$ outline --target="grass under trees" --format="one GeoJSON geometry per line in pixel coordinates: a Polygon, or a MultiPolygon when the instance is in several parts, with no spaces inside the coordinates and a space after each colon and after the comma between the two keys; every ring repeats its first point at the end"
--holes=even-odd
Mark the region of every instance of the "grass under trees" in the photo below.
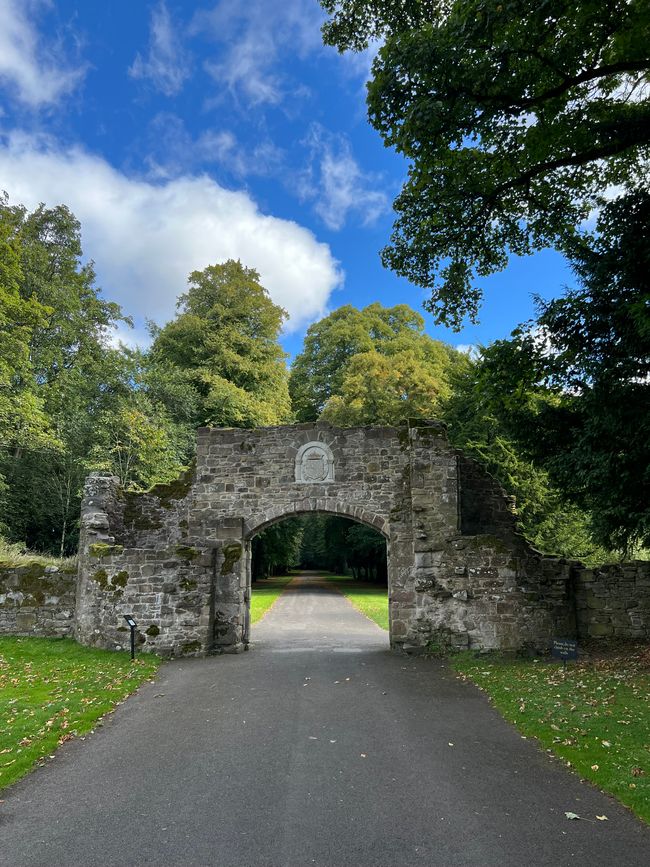
{"type": "Polygon", "coordinates": [[[650,652],[646,646],[633,646],[593,650],[576,663],[568,663],[565,671],[557,661],[544,658],[526,659],[481,656],[465,653],[452,657],[452,666],[462,677],[470,680],[488,694],[495,707],[525,736],[537,738],[542,746],[559,757],[582,777],[613,795],[645,821],[650,822],[650,652]]]}
{"type": "Polygon", "coordinates": [[[86,648],[69,639],[2,637],[0,641],[0,788],[15,782],[36,764],[44,761],[65,741],[88,732],[96,725],[97,721],[154,674],[161,661],[152,654],[143,655],[132,662],[127,653],[86,648]]]}
{"type": "Polygon", "coordinates": [[[252,586],[250,609],[251,624],[255,624],[265,615],[285,589],[286,585],[291,581],[294,576],[278,576],[254,582],[252,586]]]}

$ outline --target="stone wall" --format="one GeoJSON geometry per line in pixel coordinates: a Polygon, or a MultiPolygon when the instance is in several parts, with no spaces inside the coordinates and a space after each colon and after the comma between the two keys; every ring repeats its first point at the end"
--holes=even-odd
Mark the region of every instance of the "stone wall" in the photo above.
{"type": "Polygon", "coordinates": [[[650,561],[635,561],[628,563],[609,565],[591,569],[578,565],[574,569],[575,601],[579,638],[611,638],[635,640],[650,640],[650,561]]]}
{"type": "Polygon", "coordinates": [[[70,636],[74,633],[75,597],[77,578],[77,567],[60,568],[56,566],[43,566],[37,563],[29,563],[21,566],[0,565],[0,634],[43,636],[70,636]]]}
{"type": "Polygon", "coordinates": [[[634,563],[589,570],[577,562],[548,557],[532,549],[518,532],[513,502],[480,466],[449,446],[443,426],[420,421],[400,428],[380,427],[341,429],[322,423],[246,430],[199,429],[196,466],[176,482],[139,495],[122,491],[114,477],[95,473],[88,478],[83,499],[76,599],[72,597],[73,576],[36,566],[0,571],[0,632],[48,635],[70,634],[73,621],[76,636],[81,643],[115,649],[127,646],[129,634],[123,615],[135,616],[140,647],[167,656],[199,655],[214,652],[236,652],[248,647],[251,539],[264,528],[291,515],[322,513],[346,516],[375,528],[386,537],[388,558],[390,646],[414,652],[433,647],[516,650],[527,647],[545,650],[554,636],[650,639],[650,563],[634,563]]]}
{"type": "Polygon", "coordinates": [[[160,486],[143,495],[124,494],[110,476],[90,476],[83,501],[76,635],[84,643],[116,648],[126,642],[123,614],[133,614],[139,624],[139,639],[144,648],[170,655],[242,650],[249,642],[248,613],[251,539],[257,532],[286,517],[315,512],[343,515],[374,527],[387,538],[391,646],[416,651],[430,646],[517,649],[523,646],[544,647],[553,634],[569,635],[575,633],[575,607],[571,601],[570,565],[535,553],[517,533],[512,504],[489,476],[449,445],[442,425],[418,422],[401,428],[379,427],[341,429],[320,423],[250,430],[202,429],[198,432],[196,468],[176,485],[160,486]]]}

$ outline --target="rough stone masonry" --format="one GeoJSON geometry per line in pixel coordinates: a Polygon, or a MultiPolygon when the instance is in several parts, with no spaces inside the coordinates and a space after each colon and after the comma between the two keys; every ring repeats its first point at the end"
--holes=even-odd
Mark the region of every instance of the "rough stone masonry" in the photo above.
{"type": "MultiPolygon", "coordinates": [[[[546,647],[552,635],[576,635],[575,565],[534,551],[517,532],[513,506],[493,479],[448,444],[443,427],[433,422],[414,422],[402,427],[338,428],[322,423],[245,430],[199,429],[196,466],[177,482],[141,494],[122,491],[112,476],[92,474],[87,481],[83,502],[79,572],[76,602],[76,638],[86,644],[115,648],[127,644],[123,613],[133,613],[139,625],[139,641],[148,649],[171,656],[239,651],[249,646],[251,537],[273,523],[289,516],[319,512],[345,516],[369,525],[384,535],[387,543],[391,647],[415,651],[432,646],[515,649],[546,647]]],[[[645,630],[648,621],[644,613],[639,628],[645,630]]]]}

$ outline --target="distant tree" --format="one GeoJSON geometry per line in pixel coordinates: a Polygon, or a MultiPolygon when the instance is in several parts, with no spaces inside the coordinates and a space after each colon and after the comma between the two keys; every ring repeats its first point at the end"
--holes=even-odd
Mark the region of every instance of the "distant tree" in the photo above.
{"type": "Polygon", "coordinates": [[[449,356],[441,347],[439,364],[434,364],[431,359],[425,360],[412,350],[398,351],[390,355],[383,355],[375,350],[353,356],[346,366],[339,394],[331,395],[320,417],[340,426],[375,424],[396,425],[409,418],[436,418],[441,408],[441,402],[451,394],[448,376],[449,356]]]}
{"type": "Polygon", "coordinates": [[[195,425],[248,427],[273,424],[288,420],[290,412],[285,356],[278,340],[286,312],[273,302],[260,284],[257,272],[236,261],[231,260],[192,273],[189,278],[189,290],[178,299],[179,315],[161,329],[155,329],[151,357],[153,365],[165,364],[183,372],[187,388],[193,391],[196,408],[195,425]]]}
{"type": "MultiPolygon", "coordinates": [[[[346,413],[339,400],[347,389],[350,399],[358,397],[365,384],[372,383],[375,391],[381,388],[380,381],[383,375],[391,380],[391,390],[385,401],[400,402],[400,395],[407,395],[406,403],[429,414],[435,411],[436,395],[444,394],[450,372],[463,361],[462,356],[450,347],[425,335],[423,317],[406,305],[387,308],[376,302],[361,310],[348,305],[340,308],[308,329],[302,352],[296,358],[291,368],[290,389],[294,411],[299,421],[316,420],[327,406],[327,416],[341,424],[380,422],[379,416],[372,418],[372,407],[357,404],[346,413]],[[406,382],[409,377],[419,377],[419,382],[406,382]],[[365,420],[358,423],[352,416],[365,420]]],[[[393,417],[404,417],[393,407],[393,417]]]]}
{"type": "Polygon", "coordinates": [[[343,51],[361,51],[374,39],[381,42],[368,87],[369,118],[386,143],[411,161],[408,179],[394,204],[397,216],[391,243],[383,252],[383,263],[431,293],[426,305],[440,321],[458,328],[465,317],[475,318],[482,294],[472,280],[505,268],[510,253],[523,255],[546,246],[571,247],[578,227],[594,207],[602,204],[608,187],[630,190],[647,185],[650,132],[650,6],[646,0],[557,0],[552,4],[531,0],[319,0],[331,18],[323,28],[325,42],[343,51]]]}
{"type": "Polygon", "coordinates": [[[304,529],[304,522],[299,518],[289,518],[267,528],[254,537],[252,545],[252,579],[264,578],[274,575],[284,574],[299,564],[301,547],[304,529]]]}

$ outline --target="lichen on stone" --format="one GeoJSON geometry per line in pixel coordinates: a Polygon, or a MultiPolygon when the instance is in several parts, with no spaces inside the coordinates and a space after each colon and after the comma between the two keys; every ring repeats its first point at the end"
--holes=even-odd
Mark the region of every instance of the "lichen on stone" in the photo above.
{"type": "Polygon", "coordinates": [[[201,554],[196,548],[189,546],[178,545],[175,549],[175,554],[182,559],[189,561],[193,560],[201,554]]]}
{"type": "Polygon", "coordinates": [[[114,555],[118,555],[122,553],[124,549],[122,545],[117,544],[97,543],[93,543],[88,548],[89,556],[97,558],[101,558],[114,555]]]}
{"type": "Polygon", "coordinates": [[[224,558],[221,570],[221,575],[226,575],[233,571],[233,568],[236,562],[240,560],[242,555],[242,545],[239,543],[233,543],[225,546],[222,550],[224,558]]]}
{"type": "Polygon", "coordinates": [[[111,581],[113,585],[121,587],[125,587],[128,581],[129,574],[126,570],[122,570],[112,576],[111,581]]]}

